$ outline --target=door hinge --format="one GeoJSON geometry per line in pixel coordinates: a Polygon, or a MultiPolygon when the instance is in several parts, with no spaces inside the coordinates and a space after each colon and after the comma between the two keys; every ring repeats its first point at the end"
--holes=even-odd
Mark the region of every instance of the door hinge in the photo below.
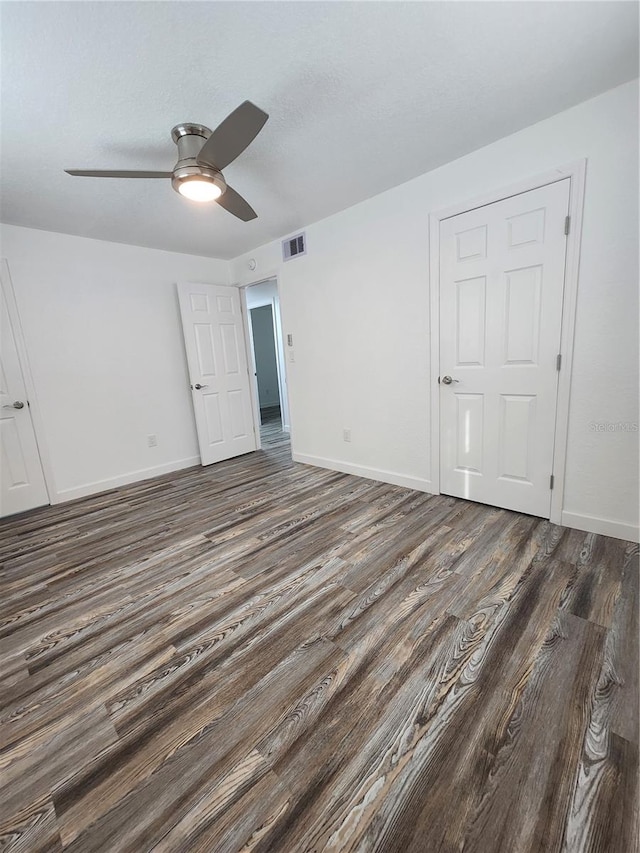
{"type": "Polygon", "coordinates": [[[562,359],[562,355],[558,353],[556,361],[556,367],[557,371],[560,371],[561,367],[562,359]]]}
{"type": "Polygon", "coordinates": [[[570,233],[570,226],[571,218],[568,214],[565,218],[564,229],[564,234],[567,235],[570,233]]]}
{"type": "Polygon", "coordinates": [[[554,476],[552,473],[550,476],[550,484],[549,486],[550,490],[553,490],[554,486],[554,476]]]}

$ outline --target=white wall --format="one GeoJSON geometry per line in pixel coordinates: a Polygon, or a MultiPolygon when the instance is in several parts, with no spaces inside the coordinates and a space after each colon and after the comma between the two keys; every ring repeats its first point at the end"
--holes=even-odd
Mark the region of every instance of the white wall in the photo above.
{"type": "Polygon", "coordinates": [[[228,262],[3,225],[1,255],[7,259],[23,328],[54,481],[52,501],[65,500],[199,462],[195,430],[175,285],[181,278],[228,285],[228,262]],[[158,447],[148,448],[147,435],[157,434],[158,447]]]}
{"type": "Polygon", "coordinates": [[[275,278],[260,282],[247,287],[246,291],[247,305],[249,309],[269,304],[274,300],[279,300],[277,285],[275,278]]]}
{"type": "Polygon", "coordinates": [[[260,408],[279,405],[278,377],[273,312],[271,305],[267,305],[251,309],[251,324],[257,379],[259,403],[260,408]]]}
{"type": "Polygon", "coordinates": [[[284,335],[293,333],[295,362],[287,362],[294,458],[430,490],[428,215],[432,211],[465,201],[584,157],[588,160],[572,386],[563,523],[629,538],[638,536],[638,433],[594,430],[593,423],[638,423],[638,82],[633,81],[313,225],[307,228],[307,255],[282,264],[280,240],[246,254],[232,262],[232,280],[242,285],[258,276],[279,276],[284,335]],[[343,428],[352,429],[352,443],[342,441],[343,428]],[[254,272],[247,267],[250,257],[258,263],[254,272]]]}

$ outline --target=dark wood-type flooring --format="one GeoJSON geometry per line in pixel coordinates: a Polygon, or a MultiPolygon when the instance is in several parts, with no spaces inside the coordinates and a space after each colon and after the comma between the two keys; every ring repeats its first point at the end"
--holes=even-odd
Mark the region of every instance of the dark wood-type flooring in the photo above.
{"type": "Polygon", "coordinates": [[[638,546],[554,526],[539,519],[443,496],[432,496],[291,462],[287,439],[270,423],[263,451],[203,469],[195,468],[0,522],[3,564],[0,633],[0,849],[4,851],[207,852],[373,851],[519,853],[530,851],[633,851],[637,825],[638,698],[638,546]]]}

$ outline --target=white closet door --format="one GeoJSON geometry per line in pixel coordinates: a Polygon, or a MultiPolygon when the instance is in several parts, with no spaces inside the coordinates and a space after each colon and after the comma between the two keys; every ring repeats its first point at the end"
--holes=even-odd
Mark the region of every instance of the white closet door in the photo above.
{"type": "Polygon", "coordinates": [[[552,468],[566,249],[565,221],[569,200],[568,179],[458,215],[440,223],[440,312],[441,492],[547,518],[550,513],[552,468]]]}

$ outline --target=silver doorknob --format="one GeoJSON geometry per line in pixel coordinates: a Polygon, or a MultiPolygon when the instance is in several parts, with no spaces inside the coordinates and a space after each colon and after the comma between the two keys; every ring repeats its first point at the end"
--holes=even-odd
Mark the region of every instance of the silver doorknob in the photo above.
{"type": "Polygon", "coordinates": [[[194,387],[195,387],[196,390],[200,390],[209,386],[198,383],[196,383],[194,387]]]}
{"type": "Polygon", "coordinates": [[[445,375],[441,380],[442,384],[449,385],[455,382],[459,382],[459,380],[454,379],[450,376],[449,375],[445,375]]]}
{"type": "Polygon", "coordinates": [[[20,409],[24,408],[24,402],[20,401],[16,401],[9,405],[4,405],[3,408],[9,408],[20,409]]]}

